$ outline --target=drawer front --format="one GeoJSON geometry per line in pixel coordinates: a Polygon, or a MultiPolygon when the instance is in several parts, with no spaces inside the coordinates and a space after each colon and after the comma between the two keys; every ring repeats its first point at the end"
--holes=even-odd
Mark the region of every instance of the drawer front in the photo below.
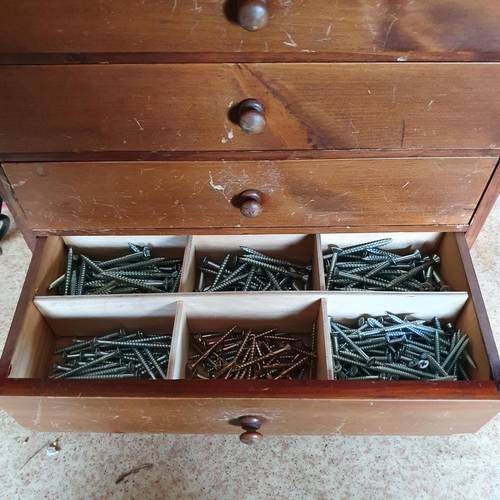
{"type": "MultiPolygon", "coordinates": [[[[306,0],[296,2],[269,0],[270,22],[259,32],[246,32],[236,21],[236,1],[213,0],[148,2],[125,2],[118,0],[107,0],[104,5],[100,2],[54,0],[50,2],[1,0],[0,45],[4,54],[51,53],[149,53],[167,52],[174,56],[189,53],[203,57],[213,54],[245,60],[253,55],[263,58],[303,57],[309,60],[333,59],[346,60],[395,60],[399,57],[421,60],[498,60],[500,43],[500,10],[495,0],[472,2],[465,0],[397,3],[377,0],[350,1],[306,0]]],[[[75,57],[67,54],[67,61],[75,61],[75,57]]]]}
{"type": "Polygon", "coordinates": [[[72,231],[79,230],[91,232],[122,229],[197,228],[212,232],[214,228],[311,227],[426,225],[467,225],[495,167],[496,158],[422,158],[413,159],[327,160],[315,161],[235,162],[47,163],[5,164],[3,168],[33,229],[38,230],[72,231]],[[262,213],[253,219],[243,217],[238,208],[238,195],[249,188],[262,192],[262,213]]]}
{"type": "Polygon", "coordinates": [[[29,153],[83,151],[224,151],[341,149],[500,148],[500,94],[498,90],[500,64],[435,65],[421,64],[286,64],[208,65],[204,64],[166,65],[141,65],[0,67],[0,153],[25,152],[29,153]],[[246,134],[240,129],[237,108],[240,102],[250,98],[262,101],[267,124],[260,134],[246,134]]]}
{"type": "MultiPolygon", "coordinates": [[[[212,434],[235,434],[234,441],[243,431],[236,423],[239,418],[246,415],[258,415],[263,423],[260,432],[264,435],[415,435],[449,435],[476,432],[500,411],[500,401],[464,399],[472,395],[463,395],[457,399],[440,401],[380,400],[374,397],[351,399],[348,392],[329,399],[308,399],[318,392],[312,387],[305,387],[305,391],[295,388],[296,392],[285,399],[229,398],[207,397],[200,394],[194,398],[176,398],[160,397],[160,389],[155,397],[137,396],[138,388],[127,386],[129,397],[101,396],[97,387],[94,397],[66,395],[77,390],[79,384],[69,384],[73,390],[64,390],[65,396],[60,398],[57,392],[49,397],[3,397],[0,393],[0,407],[11,414],[22,427],[35,431],[58,432],[212,434]]],[[[163,391],[180,390],[176,387],[166,388],[160,381],[163,391]]],[[[254,390],[261,391],[269,390],[257,383],[254,390]]],[[[220,392],[229,393],[233,392],[227,384],[220,392]]],[[[482,383],[491,390],[489,382],[482,383]]]]}

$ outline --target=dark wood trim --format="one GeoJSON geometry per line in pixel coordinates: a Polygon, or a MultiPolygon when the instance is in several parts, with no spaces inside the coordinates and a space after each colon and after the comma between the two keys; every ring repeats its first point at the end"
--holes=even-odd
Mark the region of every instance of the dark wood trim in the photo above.
{"type": "Polygon", "coordinates": [[[466,234],[466,239],[469,247],[471,249],[476,239],[491,211],[497,199],[500,192],[500,161],[499,161],[481,198],[475,211],[466,234]]]}
{"type": "Polygon", "coordinates": [[[498,158],[500,153],[498,149],[380,149],[347,149],[345,150],[308,150],[254,151],[193,151],[189,152],[173,151],[147,151],[143,152],[131,151],[73,151],[50,153],[0,153],[0,162],[9,163],[42,162],[85,162],[100,161],[104,162],[133,161],[240,161],[248,160],[263,161],[294,160],[347,159],[378,158],[401,158],[454,157],[458,158],[487,157],[498,158]]]}
{"type": "Polygon", "coordinates": [[[462,261],[470,290],[471,297],[473,301],[476,314],[482,335],[489,361],[493,378],[498,384],[500,381],[500,359],[484,302],[482,296],[479,284],[469,250],[465,234],[457,234],[456,238],[462,261]]]}
{"type": "Polygon", "coordinates": [[[27,304],[32,301],[35,293],[34,286],[39,267],[42,261],[43,252],[46,242],[46,238],[36,238],[33,254],[17,305],[16,309],[0,361],[0,377],[6,377],[10,370],[10,362],[14,354],[15,349],[19,339],[19,332],[21,331],[26,314],[27,304]]]}
{"type": "Polygon", "coordinates": [[[244,380],[236,381],[214,380],[201,383],[197,380],[160,380],[154,381],[142,380],[130,381],[94,380],[90,383],[82,380],[18,379],[2,379],[0,383],[0,396],[47,397],[79,397],[152,398],[164,399],[175,398],[199,398],[216,397],[222,399],[240,398],[263,399],[285,398],[302,399],[343,399],[430,400],[500,400],[500,395],[496,390],[495,382],[489,381],[476,381],[472,382],[458,381],[451,382],[391,381],[315,381],[300,380],[275,381],[271,384],[263,380],[244,380]]]}
{"type": "Polygon", "coordinates": [[[13,218],[19,230],[23,236],[29,248],[33,252],[35,247],[36,237],[34,234],[26,216],[21,206],[18,201],[1,165],[0,166],[0,194],[6,203],[13,218]]]}
{"type": "Polygon", "coordinates": [[[0,65],[70,65],[93,64],[156,64],[179,63],[251,63],[258,62],[281,63],[307,62],[316,63],[320,62],[335,63],[383,63],[392,62],[401,64],[407,62],[447,63],[460,62],[500,62],[500,51],[466,52],[457,52],[453,53],[436,51],[428,54],[405,52],[381,52],[362,54],[343,52],[309,52],[305,53],[247,52],[200,52],[196,53],[174,52],[74,53],[0,53],[0,65]]]}
{"type": "Polygon", "coordinates": [[[190,235],[233,234],[237,235],[248,234],[316,234],[362,232],[374,233],[381,232],[465,232],[469,226],[463,225],[413,225],[409,226],[395,225],[393,226],[339,226],[319,227],[314,226],[302,227],[293,226],[240,228],[236,227],[206,227],[198,228],[194,227],[186,228],[119,228],[96,230],[81,230],[76,229],[60,230],[41,229],[33,231],[35,236],[40,237],[55,235],[64,236],[68,235],[89,236],[101,235],[105,236],[116,235],[190,235]]]}

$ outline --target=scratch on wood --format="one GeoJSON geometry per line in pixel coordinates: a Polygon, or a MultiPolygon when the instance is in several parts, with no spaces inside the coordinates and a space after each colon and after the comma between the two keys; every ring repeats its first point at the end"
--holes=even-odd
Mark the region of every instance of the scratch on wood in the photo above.
{"type": "Polygon", "coordinates": [[[394,24],[398,19],[397,17],[392,14],[391,16],[393,19],[393,20],[389,26],[386,35],[382,49],[384,51],[391,31],[394,24]]]}
{"type": "Polygon", "coordinates": [[[355,127],[352,121],[352,119],[350,119],[349,121],[352,129],[351,134],[355,139],[356,143],[356,150],[359,146],[359,141],[357,135],[358,133],[359,135],[359,130],[355,127]]]}
{"type": "Polygon", "coordinates": [[[427,111],[431,110],[432,106],[434,102],[434,100],[431,100],[428,105],[427,110],[427,111]]]}
{"type": "Polygon", "coordinates": [[[332,23],[330,23],[326,31],[326,36],[329,36],[331,31],[332,25],[332,23]]]}
{"type": "Polygon", "coordinates": [[[135,122],[136,122],[138,126],[140,131],[144,131],[144,129],[138,119],[134,117],[135,118],[133,118],[135,122]]]}
{"type": "Polygon", "coordinates": [[[197,13],[200,13],[201,12],[203,7],[202,6],[198,6],[197,0],[194,0],[194,9],[190,9],[193,10],[197,13]]]}
{"type": "Polygon", "coordinates": [[[392,103],[395,103],[396,91],[396,86],[394,86],[393,90],[392,99],[392,103]]]}
{"type": "Polygon", "coordinates": [[[315,202],[314,198],[313,200],[312,198],[311,200],[302,206],[301,206],[296,210],[290,214],[291,216],[295,215],[297,211],[304,209],[305,207],[311,203],[315,202]]]}
{"type": "Polygon", "coordinates": [[[285,33],[287,36],[289,40],[289,42],[283,42],[285,45],[293,47],[298,47],[298,46],[293,40],[290,34],[285,31],[285,33]]]}
{"type": "Polygon", "coordinates": [[[227,201],[230,201],[225,194],[225,186],[223,186],[219,184],[215,184],[213,180],[213,177],[211,171],[209,171],[209,183],[210,185],[214,190],[222,192],[222,193],[224,197],[227,201]]]}
{"type": "Polygon", "coordinates": [[[403,145],[405,137],[405,121],[403,118],[402,125],[402,132],[401,137],[400,148],[403,148],[403,145]]]}
{"type": "Polygon", "coordinates": [[[173,0],[173,7],[171,12],[170,19],[172,19],[174,13],[177,7],[177,0],[173,0]]]}
{"type": "Polygon", "coordinates": [[[408,181],[401,187],[403,188],[407,187],[410,183],[410,181],[408,181]]]}

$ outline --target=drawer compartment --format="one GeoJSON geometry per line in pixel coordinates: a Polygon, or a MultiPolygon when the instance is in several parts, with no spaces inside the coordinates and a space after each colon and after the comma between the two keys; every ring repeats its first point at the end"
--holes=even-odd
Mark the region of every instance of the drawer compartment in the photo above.
{"type": "MultiPolygon", "coordinates": [[[[193,347],[195,335],[213,332],[225,332],[234,327],[236,332],[249,331],[258,335],[271,330],[277,330],[274,334],[285,333],[288,337],[300,339],[304,344],[302,349],[315,354],[311,379],[322,380],[332,379],[330,336],[326,319],[326,300],[322,299],[312,302],[306,299],[301,307],[297,301],[290,303],[281,295],[265,304],[263,300],[250,295],[245,299],[239,298],[236,304],[224,309],[220,309],[221,300],[208,298],[192,302],[188,300],[178,309],[176,337],[172,346],[173,355],[169,377],[176,379],[193,378],[187,367],[190,355],[198,353],[193,347]],[[315,329],[315,340],[311,339],[315,329]]],[[[275,349],[284,347],[279,342],[275,342],[275,349]]],[[[255,356],[265,358],[265,354],[260,353],[255,356]]],[[[297,343],[288,341],[288,347],[297,343]]],[[[307,378],[306,374],[301,378],[307,378]]]]}
{"type": "MultiPolygon", "coordinates": [[[[230,261],[245,255],[239,246],[243,246],[262,253],[272,258],[290,262],[295,266],[293,270],[299,275],[304,276],[304,281],[299,278],[293,280],[295,285],[302,290],[320,290],[321,285],[320,281],[318,252],[319,248],[319,239],[314,235],[273,235],[203,236],[192,236],[186,251],[185,269],[183,277],[184,291],[197,291],[200,283],[201,267],[205,258],[216,264],[221,264],[226,256],[230,254],[230,261]],[[303,265],[303,269],[298,268],[303,265]]],[[[205,272],[204,281],[206,285],[212,285],[214,276],[205,272]]],[[[269,279],[264,275],[266,283],[269,279]]],[[[276,289],[270,286],[270,290],[276,289]]],[[[246,255],[251,257],[251,253],[246,255]]],[[[286,284],[290,284],[291,279],[286,284]]]]}
{"type": "Polygon", "coordinates": [[[368,0],[361,2],[318,0],[304,0],[300,2],[268,1],[270,23],[260,31],[249,33],[236,23],[236,1],[187,2],[125,3],[115,0],[108,1],[105,7],[80,0],[72,2],[71,8],[64,0],[45,2],[11,2],[4,0],[0,3],[0,45],[6,61],[17,61],[15,54],[35,54],[39,57],[27,60],[47,60],[49,55],[56,53],[66,62],[93,61],[113,61],[113,52],[123,61],[124,53],[140,53],[149,59],[176,60],[193,60],[206,60],[211,56],[219,60],[247,60],[257,58],[267,60],[301,59],[314,60],[396,60],[399,56],[416,60],[465,60],[484,59],[483,53],[498,60],[500,40],[497,27],[500,23],[500,14],[494,3],[478,4],[457,0],[452,3],[441,0],[432,3],[410,2],[399,5],[368,0]],[[92,53],[84,57],[77,55],[82,53],[92,53]]]}
{"type": "Polygon", "coordinates": [[[293,227],[300,228],[356,226],[468,225],[496,165],[496,158],[408,158],[410,159],[304,160],[265,162],[188,162],[41,163],[3,164],[4,171],[33,229],[40,231],[91,232],[125,230],[192,229],[202,233],[220,228],[234,228],[238,230],[267,227],[293,227]],[[252,219],[243,217],[238,207],[238,196],[248,188],[262,192],[262,214],[252,219]]]}
{"type": "MultiPolygon", "coordinates": [[[[462,292],[405,294],[401,293],[358,293],[324,292],[213,294],[188,293],[116,297],[38,297],[34,304],[34,295],[50,265],[42,250],[51,240],[39,239],[0,365],[0,405],[26,427],[38,430],[117,432],[238,433],[234,420],[246,415],[258,415],[263,421],[262,434],[354,434],[437,435],[476,431],[500,410],[500,396],[496,388],[500,375],[500,364],[463,234],[448,234],[442,241],[454,259],[453,272],[462,292]],[[479,368],[469,371],[470,381],[431,382],[411,381],[352,381],[332,380],[326,365],[329,357],[323,357],[322,380],[179,380],[186,354],[186,331],[205,331],[246,318],[250,327],[263,328],[269,322],[278,325],[282,319],[284,331],[296,321],[296,328],[315,321],[328,324],[327,313],[337,319],[350,320],[363,314],[377,315],[386,311],[426,318],[431,314],[453,319],[457,316],[456,325],[471,337],[470,352],[479,368]],[[170,380],[75,380],[45,379],[58,338],[68,336],[86,325],[95,325],[98,318],[108,318],[103,326],[138,325],[138,318],[151,326],[172,317],[174,309],[176,317],[174,332],[176,339],[174,370],[169,370],[170,380]]],[[[324,353],[328,351],[328,337],[324,327],[324,353]]]]}
{"type": "MultiPolygon", "coordinates": [[[[230,270],[239,264],[233,264],[234,257],[243,255],[240,245],[276,259],[286,260],[292,263],[297,274],[308,276],[306,288],[298,291],[326,292],[326,278],[323,266],[323,255],[329,252],[330,244],[342,248],[383,239],[393,240],[382,248],[404,254],[419,250],[422,255],[437,254],[441,262],[434,267],[451,292],[467,292],[468,288],[465,272],[460,263],[460,256],[455,234],[431,232],[392,233],[334,233],[318,235],[271,234],[241,235],[151,236],[48,236],[40,257],[42,262],[35,283],[35,303],[44,310],[44,304],[61,304],[48,306],[64,309],[74,302],[78,295],[63,296],[54,289],[50,290],[49,285],[66,272],[69,246],[73,249],[73,256],[82,254],[92,259],[113,258],[118,255],[123,255],[128,242],[150,248],[151,256],[162,256],[182,259],[182,270],[178,292],[190,294],[198,289],[201,265],[205,259],[217,265],[230,255],[227,265],[230,270]],[[299,265],[309,266],[300,270],[299,265]]],[[[145,292],[138,298],[152,304],[155,295],[172,295],[171,300],[177,300],[174,294],[152,294],[145,292]]],[[[87,294],[85,287],[84,300],[92,300],[97,303],[108,295],[87,294]]],[[[441,295],[450,292],[430,292],[410,291],[410,295],[425,293],[441,295]]],[[[216,289],[215,294],[224,293],[235,294],[246,293],[216,289]]],[[[206,286],[212,283],[211,275],[206,274],[206,286]]],[[[266,276],[259,279],[269,282],[270,278],[266,276]]],[[[85,283],[98,277],[87,277],[85,283]]],[[[277,291],[271,287],[265,293],[277,291]]],[[[400,293],[387,290],[389,294],[400,293]]]]}
{"type": "Polygon", "coordinates": [[[0,153],[159,151],[219,151],[365,149],[489,149],[500,148],[500,133],[496,119],[500,113],[500,97],[496,87],[500,77],[500,64],[450,64],[440,65],[416,64],[261,64],[116,65],[74,66],[0,66],[0,153]],[[267,124],[261,133],[248,135],[239,128],[236,108],[240,102],[250,98],[262,101],[267,124]]]}

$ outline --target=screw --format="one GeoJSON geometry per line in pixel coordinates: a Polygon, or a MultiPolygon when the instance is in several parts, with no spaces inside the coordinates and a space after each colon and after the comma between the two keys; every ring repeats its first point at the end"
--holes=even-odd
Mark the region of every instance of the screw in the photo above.
{"type": "Polygon", "coordinates": [[[285,275],[290,276],[296,279],[301,280],[306,284],[310,276],[307,274],[299,274],[294,272],[288,271],[284,268],[263,262],[260,262],[247,257],[243,257],[239,260],[253,265],[257,265],[265,269],[271,270],[285,275]]]}
{"type": "Polygon", "coordinates": [[[64,295],[69,295],[72,274],[73,256],[73,247],[68,247],[67,263],[64,286],[64,295]]]}
{"type": "Polygon", "coordinates": [[[81,372],[84,366],[88,368],[96,365],[106,360],[119,355],[119,350],[117,350],[98,358],[94,359],[94,360],[89,362],[82,366],[80,366],[69,371],[59,374],[50,376],[50,378],[65,378],[74,373],[81,372]]]}
{"type": "Polygon", "coordinates": [[[159,289],[152,286],[149,286],[140,281],[121,276],[117,274],[108,272],[103,272],[102,275],[116,281],[126,284],[131,285],[149,292],[156,293],[163,293],[159,289]]]}
{"type": "Polygon", "coordinates": [[[374,241],[364,244],[353,246],[342,249],[340,253],[343,256],[369,249],[378,248],[386,245],[392,242],[392,238],[385,238],[387,239],[382,239],[374,241]]]}
{"type": "Polygon", "coordinates": [[[404,275],[395,279],[386,285],[386,288],[390,288],[395,286],[418,274],[419,272],[424,270],[431,266],[435,263],[439,263],[441,261],[437,255],[433,255],[429,261],[422,264],[416,267],[404,275]]]}

